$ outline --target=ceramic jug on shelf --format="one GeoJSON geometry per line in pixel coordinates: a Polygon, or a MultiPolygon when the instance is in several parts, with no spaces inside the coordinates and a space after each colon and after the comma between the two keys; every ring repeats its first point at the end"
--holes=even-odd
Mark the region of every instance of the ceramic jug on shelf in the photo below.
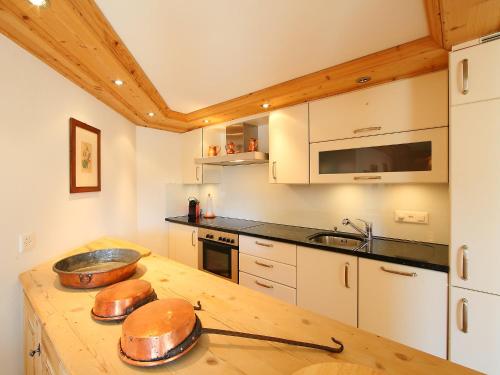
{"type": "Polygon", "coordinates": [[[227,155],[228,154],[235,154],[236,152],[235,146],[234,142],[228,142],[225,147],[227,155]]]}

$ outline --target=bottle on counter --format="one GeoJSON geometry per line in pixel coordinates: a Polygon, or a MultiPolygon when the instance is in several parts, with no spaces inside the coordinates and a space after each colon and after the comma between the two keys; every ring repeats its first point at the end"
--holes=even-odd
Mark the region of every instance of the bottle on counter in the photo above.
{"type": "Polygon", "coordinates": [[[204,217],[207,218],[215,218],[216,215],[214,213],[213,204],[213,200],[210,193],[209,192],[207,199],[205,212],[204,217]]]}

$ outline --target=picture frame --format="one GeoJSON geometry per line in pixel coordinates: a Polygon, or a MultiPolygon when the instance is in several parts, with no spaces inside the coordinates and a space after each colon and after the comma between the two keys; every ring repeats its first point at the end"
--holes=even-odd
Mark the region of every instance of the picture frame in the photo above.
{"type": "Polygon", "coordinates": [[[100,130],[71,117],[69,122],[70,128],[70,193],[96,192],[101,190],[101,132],[100,130]]]}

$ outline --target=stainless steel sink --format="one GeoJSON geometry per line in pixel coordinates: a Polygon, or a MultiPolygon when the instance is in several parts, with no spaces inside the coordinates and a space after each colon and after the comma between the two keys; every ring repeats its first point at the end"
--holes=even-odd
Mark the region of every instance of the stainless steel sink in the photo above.
{"type": "Polygon", "coordinates": [[[341,233],[331,232],[321,232],[313,235],[308,238],[311,242],[319,244],[336,248],[351,250],[357,250],[365,245],[365,241],[361,238],[354,235],[350,235],[341,233]]]}

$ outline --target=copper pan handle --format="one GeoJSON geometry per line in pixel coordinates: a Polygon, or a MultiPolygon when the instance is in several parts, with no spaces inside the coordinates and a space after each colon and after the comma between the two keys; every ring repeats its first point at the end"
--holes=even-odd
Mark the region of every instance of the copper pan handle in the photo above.
{"type": "Polygon", "coordinates": [[[340,345],[337,348],[323,345],[286,339],[270,336],[246,333],[242,332],[225,330],[210,328],[202,328],[202,333],[213,334],[245,338],[266,341],[281,343],[295,346],[299,346],[317,349],[327,351],[333,353],[340,353],[344,350],[344,345],[333,337],[330,338],[334,343],[340,345]]]}
{"type": "Polygon", "coordinates": [[[80,282],[82,285],[86,285],[90,283],[92,279],[93,274],[79,274],[79,278],[80,282]]]}

